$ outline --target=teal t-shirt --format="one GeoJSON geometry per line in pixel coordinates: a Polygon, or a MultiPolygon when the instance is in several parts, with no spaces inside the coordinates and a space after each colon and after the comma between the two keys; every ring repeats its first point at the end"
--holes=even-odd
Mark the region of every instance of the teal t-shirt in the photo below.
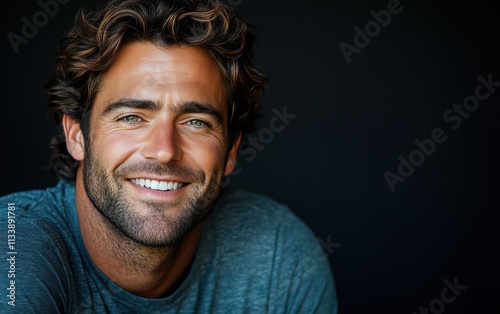
{"type": "Polygon", "coordinates": [[[57,186],[49,189],[15,193],[0,198],[1,246],[1,313],[237,313],[337,313],[337,300],[333,276],[326,256],[310,229],[286,207],[266,197],[253,193],[238,191],[222,194],[212,212],[207,218],[194,260],[187,276],[176,290],[168,297],[153,299],[140,297],[126,291],[107,278],[93,263],[83,243],[76,214],[74,184],[61,180],[57,186]]]}

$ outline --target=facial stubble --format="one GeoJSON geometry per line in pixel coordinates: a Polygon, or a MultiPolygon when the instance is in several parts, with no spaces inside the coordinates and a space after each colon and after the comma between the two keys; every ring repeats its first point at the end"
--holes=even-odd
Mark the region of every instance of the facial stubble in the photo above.
{"type": "Polygon", "coordinates": [[[86,192],[93,205],[108,222],[117,231],[135,242],[148,247],[164,247],[178,244],[199,223],[209,214],[219,194],[222,177],[222,171],[215,171],[208,178],[202,170],[196,170],[175,164],[161,164],[157,162],[150,161],[119,166],[110,173],[106,171],[98,156],[93,155],[90,145],[85,145],[85,154],[83,166],[83,181],[86,192]],[[145,173],[165,176],[170,175],[189,179],[189,185],[184,187],[189,190],[187,198],[179,201],[170,202],[141,201],[127,198],[125,186],[127,182],[126,178],[129,173],[145,173]]]}

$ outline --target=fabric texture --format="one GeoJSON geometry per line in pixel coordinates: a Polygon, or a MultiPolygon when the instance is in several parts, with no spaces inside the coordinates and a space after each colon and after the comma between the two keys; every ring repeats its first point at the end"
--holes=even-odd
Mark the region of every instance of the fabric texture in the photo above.
{"type": "Polygon", "coordinates": [[[165,298],[150,299],[137,296],[124,290],[107,278],[93,263],[83,243],[76,214],[74,184],[61,180],[54,188],[15,193],[0,198],[1,209],[2,259],[0,266],[2,295],[0,313],[254,313],[337,313],[337,300],[333,276],[326,255],[310,229],[286,207],[264,196],[244,191],[223,192],[211,214],[207,217],[200,242],[191,267],[187,276],[174,293],[165,298]]]}

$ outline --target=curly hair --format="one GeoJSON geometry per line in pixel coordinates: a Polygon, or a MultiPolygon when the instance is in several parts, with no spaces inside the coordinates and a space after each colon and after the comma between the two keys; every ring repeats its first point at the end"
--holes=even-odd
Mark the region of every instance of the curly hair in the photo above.
{"type": "MultiPolygon", "coordinates": [[[[94,100],[99,88],[102,76],[114,61],[121,47],[127,43],[138,41],[146,41],[164,45],[184,45],[200,47],[214,58],[221,70],[228,105],[229,137],[229,148],[239,133],[245,134],[254,130],[256,118],[260,115],[259,101],[263,90],[267,83],[267,77],[258,71],[253,64],[253,47],[257,37],[250,31],[253,27],[220,0],[112,0],[102,5],[94,14],[87,14],[81,9],[78,13],[73,26],[59,42],[59,49],[56,60],[55,72],[45,86],[49,112],[53,114],[59,127],[64,114],[80,122],[83,135],[88,140],[89,117],[94,100]]],[[[60,128],[51,141],[51,147],[53,151],[50,168],[60,179],[74,180],[78,163],[67,151],[64,131],[60,128]]]]}

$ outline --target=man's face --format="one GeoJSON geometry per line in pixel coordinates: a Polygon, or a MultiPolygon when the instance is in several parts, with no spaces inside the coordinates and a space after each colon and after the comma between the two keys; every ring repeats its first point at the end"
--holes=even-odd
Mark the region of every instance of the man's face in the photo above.
{"type": "Polygon", "coordinates": [[[83,168],[83,180],[86,192],[92,204],[121,232],[138,243],[149,246],[164,246],[178,243],[210,210],[217,197],[222,176],[231,172],[234,164],[226,162],[226,157],[236,157],[236,148],[227,155],[227,108],[220,71],[216,63],[206,52],[194,47],[160,47],[151,43],[135,42],[123,47],[114,63],[104,76],[91,113],[89,139],[85,142],[83,168]]]}

